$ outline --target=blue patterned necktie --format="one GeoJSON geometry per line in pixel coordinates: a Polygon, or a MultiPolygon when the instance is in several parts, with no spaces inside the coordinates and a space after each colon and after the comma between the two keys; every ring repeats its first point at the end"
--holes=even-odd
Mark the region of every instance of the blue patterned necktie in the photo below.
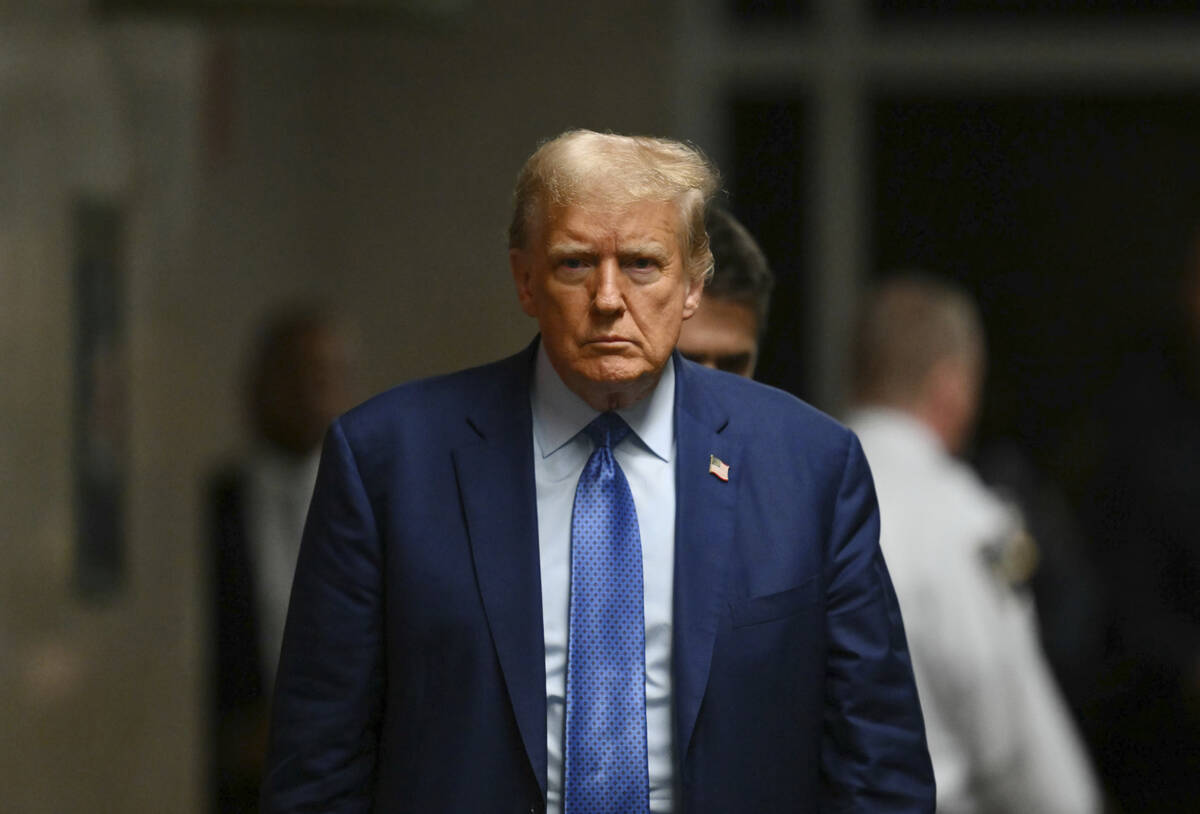
{"type": "Polygon", "coordinates": [[[647,814],[648,786],[645,704],[645,660],[642,554],[636,511],[629,485],[612,451],[631,430],[617,414],[606,411],[584,429],[596,446],[581,474],[576,491],[572,522],[568,665],[567,669],[564,803],[566,814],[647,814]]]}

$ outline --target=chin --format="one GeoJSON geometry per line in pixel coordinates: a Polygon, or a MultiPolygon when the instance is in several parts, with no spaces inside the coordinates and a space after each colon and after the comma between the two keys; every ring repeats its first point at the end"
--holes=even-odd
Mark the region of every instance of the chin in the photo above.
{"type": "Polygon", "coordinates": [[[623,357],[612,357],[591,360],[581,367],[580,373],[593,382],[611,384],[633,383],[653,371],[653,367],[646,360],[623,357]]]}

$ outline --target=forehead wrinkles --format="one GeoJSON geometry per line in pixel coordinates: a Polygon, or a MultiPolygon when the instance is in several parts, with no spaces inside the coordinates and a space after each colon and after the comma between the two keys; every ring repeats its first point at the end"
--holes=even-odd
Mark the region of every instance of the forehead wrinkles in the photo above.
{"type": "Polygon", "coordinates": [[[639,248],[670,253],[683,250],[678,211],[671,202],[648,200],[616,205],[592,198],[582,202],[552,207],[542,221],[543,233],[540,240],[545,244],[552,243],[552,248],[569,245],[601,243],[625,251],[639,248]],[[664,218],[663,206],[670,207],[664,218]]]}
{"type": "Polygon", "coordinates": [[[623,149],[600,149],[590,153],[584,144],[567,145],[560,161],[548,165],[542,173],[540,187],[533,198],[537,209],[544,211],[561,206],[594,206],[618,208],[644,202],[673,203],[682,214],[684,198],[694,190],[687,183],[656,167],[651,159],[640,151],[623,149]]]}

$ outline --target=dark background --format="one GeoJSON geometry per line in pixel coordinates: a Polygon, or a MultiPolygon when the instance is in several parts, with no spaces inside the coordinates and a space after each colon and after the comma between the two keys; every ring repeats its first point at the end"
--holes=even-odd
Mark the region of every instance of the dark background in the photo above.
{"type": "MultiPolygon", "coordinates": [[[[1159,95],[1053,96],[1029,95],[877,95],[873,102],[870,150],[871,274],[914,267],[958,279],[978,299],[988,332],[990,364],[979,440],[1016,439],[1046,468],[1062,469],[1074,431],[1098,400],[1103,400],[1125,361],[1160,349],[1175,317],[1175,285],[1200,208],[1200,163],[1195,160],[1200,134],[1200,93],[1159,95]]],[[[760,378],[802,396],[812,387],[803,363],[806,334],[790,315],[804,313],[807,274],[804,247],[811,238],[805,217],[805,102],[788,96],[767,100],[761,94],[732,101],[735,157],[729,185],[735,208],[762,242],[779,278],[760,378]]]]}

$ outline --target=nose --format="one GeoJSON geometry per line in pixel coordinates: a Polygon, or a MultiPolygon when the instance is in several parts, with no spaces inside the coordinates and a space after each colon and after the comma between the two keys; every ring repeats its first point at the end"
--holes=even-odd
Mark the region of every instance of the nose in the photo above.
{"type": "Polygon", "coordinates": [[[624,309],[623,293],[621,288],[622,278],[622,273],[618,263],[615,259],[607,259],[598,266],[596,273],[596,285],[593,297],[593,305],[595,309],[603,313],[618,313],[624,309]]]}

